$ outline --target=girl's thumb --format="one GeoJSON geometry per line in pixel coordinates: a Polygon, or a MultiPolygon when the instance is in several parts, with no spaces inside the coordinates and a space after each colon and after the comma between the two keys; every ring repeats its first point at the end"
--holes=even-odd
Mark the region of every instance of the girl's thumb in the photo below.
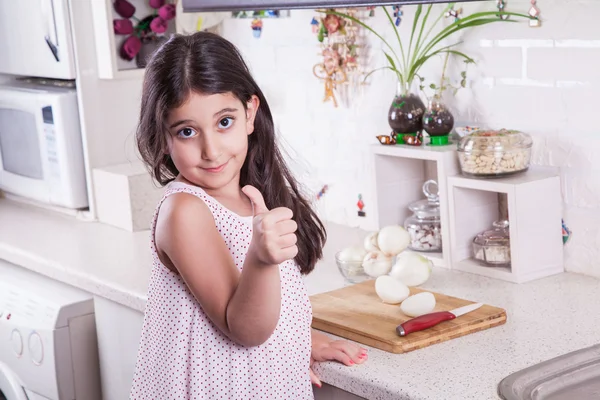
{"type": "Polygon", "coordinates": [[[254,205],[254,214],[257,215],[265,213],[270,210],[266,207],[264,199],[260,191],[253,186],[247,185],[242,188],[243,193],[251,200],[254,205]]]}

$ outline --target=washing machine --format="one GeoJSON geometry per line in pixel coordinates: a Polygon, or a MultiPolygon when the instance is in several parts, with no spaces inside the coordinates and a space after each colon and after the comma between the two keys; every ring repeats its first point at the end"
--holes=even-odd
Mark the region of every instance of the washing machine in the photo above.
{"type": "Polygon", "coordinates": [[[95,326],[93,297],[87,293],[4,261],[0,259],[0,400],[101,400],[101,392],[98,351],[95,326]]]}

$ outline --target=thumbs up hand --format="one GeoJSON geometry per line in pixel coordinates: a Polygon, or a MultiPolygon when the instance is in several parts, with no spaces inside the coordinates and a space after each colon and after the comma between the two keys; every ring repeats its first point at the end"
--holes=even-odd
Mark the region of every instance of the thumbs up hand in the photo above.
{"type": "Polygon", "coordinates": [[[270,210],[266,207],[264,199],[260,191],[251,185],[247,185],[241,189],[249,198],[254,205],[253,234],[249,252],[253,252],[258,261],[266,265],[270,265],[279,264],[294,258],[298,254],[298,249],[296,245],[297,239],[295,232],[297,229],[297,223],[292,219],[293,213],[289,208],[281,207],[270,210]]]}

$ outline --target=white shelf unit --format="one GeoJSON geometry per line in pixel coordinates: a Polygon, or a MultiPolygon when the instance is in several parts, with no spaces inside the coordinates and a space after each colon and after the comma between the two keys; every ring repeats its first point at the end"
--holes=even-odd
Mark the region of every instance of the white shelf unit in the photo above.
{"type": "Polygon", "coordinates": [[[527,172],[510,177],[493,179],[482,179],[453,176],[448,178],[448,197],[451,265],[453,269],[477,274],[516,283],[521,283],[564,272],[562,233],[561,228],[562,202],[560,179],[556,169],[531,167],[527,172]],[[478,233],[492,228],[492,223],[499,219],[498,193],[506,193],[508,211],[511,257],[511,268],[485,267],[472,258],[472,240],[478,233]]]}
{"type": "MultiPolygon", "coordinates": [[[[114,34],[113,19],[123,19],[115,12],[113,4],[115,0],[93,0],[91,3],[95,41],[98,76],[101,79],[142,79],[146,69],[137,67],[135,58],[131,61],[124,60],[118,55],[121,44],[127,36],[125,35],[118,35],[114,34]]],[[[149,5],[147,0],[127,0],[137,8],[134,16],[140,19],[152,14],[154,11],[149,5]]],[[[175,33],[175,20],[169,21],[168,33],[175,33]]]]}
{"type": "Polygon", "coordinates": [[[442,233],[442,253],[421,253],[431,259],[437,267],[451,268],[450,244],[449,240],[450,234],[447,189],[447,178],[458,173],[459,169],[455,145],[440,146],[438,147],[426,145],[420,146],[375,144],[371,147],[374,160],[377,200],[377,221],[379,229],[387,225],[397,224],[403,226],[405,220],[413,213],[408,209],[409,203],[426,198],[421,190],[424,182],[429,179],[434,179],[438,182],[440,201],[440,213],[442,233]]]}

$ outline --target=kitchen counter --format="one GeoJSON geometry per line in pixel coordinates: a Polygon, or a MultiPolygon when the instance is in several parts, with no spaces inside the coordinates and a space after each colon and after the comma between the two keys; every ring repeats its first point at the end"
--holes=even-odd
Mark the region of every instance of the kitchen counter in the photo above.
{"type": "MultiPolygon", "coordinates": [[[[426,289],[474,301],[479,301],[507,309],[508,320],[505,325],[455,339],[406,354],[397,355],[373,349],[369,350],[369,360],[361,366],[346,367],[336,363],[321,363],[315,368],[323,381],[357,395],[370,399],[389,399],[478,400],[497,399],[496,387],[500,380],[512,372],[553,357],[600,342],[600,331],[594,315],[600,315],[600,281],[593,278],[567,273],[520,285],[464,273],[435,268],[432,278],[424,285],[426,289]]],[[[151,264],[148,231],[132,233],[95,222],[78,221],[70,217],[0,199],[0,258],[85,290],[138,311],[144,311],[146,292],[151,264]]],[[[305,278],[310,295],[342,287],[344,282],[335,265],[333,253],[346,245],[361,243],[364,233],[357,229],[328,224],[329,239],[324,258],[313,273],[305,278]]]]}

